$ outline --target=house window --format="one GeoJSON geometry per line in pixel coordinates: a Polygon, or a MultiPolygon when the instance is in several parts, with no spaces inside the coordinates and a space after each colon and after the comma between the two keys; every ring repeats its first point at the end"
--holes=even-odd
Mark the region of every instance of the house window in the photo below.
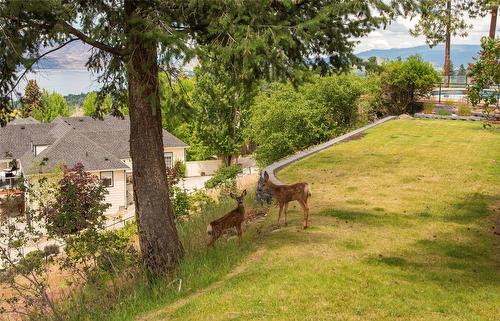
{"type": "Polygon", "coordinates": [[[170,168],[173,166],[173,153],[171,152],[164,152],[164,156],[166,165],[169,169],[170,168]]]}
{"type": "Polygon", "coordinates": [[[100,172],[100,179],[104,187],[113,187],[114,185],[114,180],[113,173],[114,172],[110,171],[103,172],[100,172]]]}

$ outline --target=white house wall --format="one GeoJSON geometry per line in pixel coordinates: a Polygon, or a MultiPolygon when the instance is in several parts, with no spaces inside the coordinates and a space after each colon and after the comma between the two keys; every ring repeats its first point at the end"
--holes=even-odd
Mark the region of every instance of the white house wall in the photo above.
{"type": "MultiPolygon", "coordinates": [[[[171,152],[173,156],[173,164],[178,161],[185,162],[186,162],[185,155],[185,149],[184,147],[174,148],[169,147],[171,148],[166,147],[168,148],[164,148],[164,152],[171,152]]],[[[132,172],[133,164],[131,158],[127,158],[125,159],[121,159],[122,162],[127,165],[130,169],[127,170],[128,174],[132,172]]]]}
{"type": "Polygon", "coordinates": [[[222,164],[222,160],[207,160],[203,161],[190,161],[186,162],[186,177],[194,177],[206,175],[212,175],[220,168],[222,164]]]}
{"type": "MultiPolygon", "coordinates": [[[[125,170],[114,170],[113,173],[113,182],[114,182],[113,186],[107,187],[108,193],[105,198],[105,202],[112,205],[107,209],[106,214],[116,214],[120,208],[126,207],[126,185],[125,170]]],[[[93,175],[100,177],[100,172],[92,172],[93,175]]],[[[106,170],[102,172],[107,172],[106,170]]]]}

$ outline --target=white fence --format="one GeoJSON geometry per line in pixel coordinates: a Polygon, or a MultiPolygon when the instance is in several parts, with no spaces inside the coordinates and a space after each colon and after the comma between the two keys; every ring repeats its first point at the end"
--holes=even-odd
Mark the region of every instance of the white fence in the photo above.
{"type": "Polygon", "coordinates": [[[222,160],[207,160],[203,161],[190,161],[186,162],[186,177],[190,177],[203,176],[212,175],[219,169],[222,164],[222,160]]]}

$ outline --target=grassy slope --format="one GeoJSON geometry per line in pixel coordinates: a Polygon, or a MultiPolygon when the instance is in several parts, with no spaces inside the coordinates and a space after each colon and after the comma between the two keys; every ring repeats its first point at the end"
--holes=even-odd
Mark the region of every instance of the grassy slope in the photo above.
{"type": "MultiPolygon", "coordinates": [[[[500,320],[500,238],[492,233],[493,218],[499,216],[500,200],[500,132],[483,131],[479,124],[453,121],[397,120],[371,130],[360,140],[343,143],[289,167],[279,174],[282,181],[291,182],[302,180],[311,182],[313,194],[311,201],[312,228],[306,231],[298,230],[302,215],[295,206],[291,207],[289,226],[260,237],[247,237],[245,252],[256,250],[236,271],[208,288],[172,305],[141,316],[142,320],[442,320],[500,320]]],[[[264,230],[272,230],[268,221],[264,230]]],[[[276,209],[271,218],[274,224],[276,209]]]]}

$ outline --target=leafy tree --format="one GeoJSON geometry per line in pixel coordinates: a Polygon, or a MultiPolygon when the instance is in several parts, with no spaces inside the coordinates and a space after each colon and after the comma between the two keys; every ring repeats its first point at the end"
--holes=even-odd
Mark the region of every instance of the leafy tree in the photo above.
{"type": "Polygon", "coordinates": [[[381,75],[381,82],[382,94],[388,105],[388,112],[394,114],[400,114],[414,111],[414,105],[415,101],[427,95],[438,81],[438,75],[430,63],[424,61],[418,56],[411,56],[405,61],[396,61],[388,63],[384,66],[384,71],[381,75]]]}
{"type": "Polygon", "coordinates": [[[44,90],[42,94],[42,108],[33,110],[31,115],[36,119],[42,122],[50,122],[58,116],[62,116],[65,117],[70,115],[69,105],[68,105],[63,96],[58,93],[54,92],[50,93],[48,91],[44,90]]]}
{"type": "Polygon", "coordinates": [[[36,110],[42,109],[42,94],[36,80],[28,80],[25,90],[24,96],[22,99],[22,107],[21,111],[22,113],[22,117],[27,117],[31,116],[32,112],[36,110]]]}
{"type": "Polygon", "coordinates": [[[192,95],[195,85],[194,79],[189,78],[182,76],[175,80],[170,79],[168,75],[164,73],[161,73],[159,78],[160,84],[160,101],[163,119],[163,127],[169,131],[169,132],[176,133],[176,129],[183,124],[189,123],[195,119],[196,111],[192,104],[192,95]]]}
{"type": "Polygon", "coordinates": [[[494,39],[483,37],[481,40],[481,47],[482,49],[476,62],[469,66],[469,74],[471,78],[471,85],[468,89],[468,96],[473,106],[476,106],[482,103],[484,112],[488,114],[497,107],[500,91],[496,85],[500,83],[500,39],[494,39]]]}
{"type": "Polygon", "coordinates": [[[85,116],[95,116],[99,112],[105,115],[109,114],[112,110],[112,99],[110,94],[106,95],[103,101],[99,103],[98,93],[94,92],[90,92],[87,96],[83,102],[83,112],[85,116]]]}
{"type": "Polygon", "coordinates": [[[134,164],[133,179],[140,245],[146,266],[153,272],[159,273],[173,267],[184,253],[174,223],[173,214],[167,197],[168,189],[161,136],[161,118],[158,75],[161,68],[172,74],[172,62],[182,62],[190,59],[204,46],[223,48],[224,61],[238,61],[240,71],[248,78],[277,76],[281,78],[298,76],[301,70],[311,66],[323,69],[347,70],[354,57],[352,52],[356,39],[383,25],[411,7],[412,0],[384,2],[378,0],[356,1],[248,1],[183,1],[163,0],[83,1],[77,0],[42,2],[9,0],[0,2],[0,45],[3,51],[0,57],[0,96],[5,100],[18,82],[17,69],[20,64],[30,71],[38,59],[78,39],[93,47],[87,66],[100,75],[103,93],[111,93],[116,101],[128,101],[131,124],[130,154],[134,164]],[[52,45],[47,52],[40,44],[52,45]]]}
{"type": "Polygon", "coordinates": [[[225,65],[218,61],[213,61],[205,60],[203,64],[195,69],[196,81],[196,85],[193,94],[193,101],[196,106],[198,111],[198,115],[196,123],[199,136],[202,142],[223,159],[226,166],[230,166],[234,155],[238,154],[243,143],[243,129],[246,127],[248,111],[255,91],[255,86],[250,84],[245,88],[242,87],[245,85],[237,80],[237,75],[228,71],[225,65]]]}
{"type": "Polygon", "coordinates": [[[474,17],[472,8],[475,1],[465,0],[422,0],[420,3],[420,10],[421,16],[418,22],[410,32],[413,36],[424,35],[429,46],[432,47],[440,43],[445,42],[445,53],[444,74],[446,83],[449,83],[450,70],[450,63],[451,37],[459,35],[463,37],[467,36],[467,32],[472,26],[466,23],[465,18],[468,15],[474,17]]]}
{"type": "Polygon", "coordinates": [[[459,68],[457,72],[457,76],[459,76],[463,77],[467,75],[467,71],[463,64],[460,64],[459,68]]]}
{"type": "Polygon", "coordinates": [[[383,69],[383,67],[377,63],[377,57],[369,57],[369,58],[362,63],[362,64],[364,67],[367,74],[367,75],[380,74],[380,73],[383,69]]]}
{"type": "Polygon", "coordinates": [[[257,162],[261,165],[265,165],[312,145],[319,143],[344,132],[353,126],[357,118],[358,110],[357,101],[362,92],[362,82],[352,75],[315,78],[313,83],[302,86],[297,90],[290,84],[272,83],[256,97],[255,103],[252,107],[249,127],[246,132],[246,137],[257,144],[256,155],[257,162]]]}

